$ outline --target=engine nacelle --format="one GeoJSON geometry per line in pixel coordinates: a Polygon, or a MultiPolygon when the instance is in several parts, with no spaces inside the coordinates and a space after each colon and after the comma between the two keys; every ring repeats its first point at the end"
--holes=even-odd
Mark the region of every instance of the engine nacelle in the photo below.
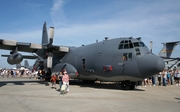
{"type": "Polygon", "coordinates": [[[19,53],[13,53],[15,54],[11,54],[7,59],[7,62],[12,65],[14,64],[18,64],[21,63],[22,59],[23,61],[23,56],[19,53]]]}
{"type": "Polygon", "coordinates": [[[71,79],[72,78],[77,78],[78,74],[78,73],[75,67],[68,63],[60,63],[54,66],[56,67],[53,68],[51,76],[55,74],[60,74],[58,73],[64,69],[66,69],[67,72],[71,79]]]}

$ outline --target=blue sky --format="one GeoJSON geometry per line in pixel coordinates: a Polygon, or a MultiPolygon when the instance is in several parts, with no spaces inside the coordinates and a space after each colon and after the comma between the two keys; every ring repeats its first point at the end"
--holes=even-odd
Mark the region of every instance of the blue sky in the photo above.
{"type": "MultiPolygon", "coordinates": [[[[83,44],[88,45],[86,44],[94,43],[97,39],[100,41],[104,39],[104,37],[114,38],[123,37],[142,37],[142,41],[149,47],[149,42],[153,40],[153,52],[157,55],[163,46],[162,42],[176,41],[180,41],[180,0],[16,0],[16,2],[11,0],[0,0],[0,39],[11,39],[16,40],[22,42],[26,42],[41,43],[42,27],[45,20],[47,23],[47,29],[51,26],[55,27],[54,45],[80,46],[83,44]]],[[[0,60],[1,62],[0,67],[13,67],[7,64],[6,58],[1,57],[0,60]]],[[[180,56],[180,45],[178,45],[174,51],[172,57],[180,56]]],[[[1,54],[9,54],[9,51],[0,50],[1,54]]],[[[33,64],[33,61],[30,61],[30,64],[33,64]]]]}

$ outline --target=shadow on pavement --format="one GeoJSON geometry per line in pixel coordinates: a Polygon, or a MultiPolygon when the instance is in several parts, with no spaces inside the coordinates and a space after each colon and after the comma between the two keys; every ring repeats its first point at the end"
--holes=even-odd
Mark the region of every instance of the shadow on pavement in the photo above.
{"type": "MultiPolygon", "coordinates": [[[[76,85],[82,87],[88,87],[98,89],[105,89],[118,90],[122,90],[121,87],[121,85],[119,84],[115,84],[111,82],[94,83],[85,83],[79,80],[70,80],[70,86],[72,85],[76,85]]],[[[15,85],[25,85],[25,83],[35,83],[31,85],[35,85],[42,84],[46,86],[51,86],[49,81],[41,81],[33,79],[25,78],[11,78],[4,80],[0,80],[0,87],[5,86],[10,83],[14,84],[15,85]]],[[[123,90],[126,91],[145,91],[145,90],[138,88],[133,89],[135,90],[123,90]]],[[[58,83],[57,85],[59,85],[58,83]]]]}
{"type": "Polygon", "coordinates": [[[49,83],[45,81],[32,80],[28,80],[22,81],[24,80],[21,81],[14,78],[15,79],[10,81],[6,80],[8,81],[2,81],[1,79],[0,83],[0,87],[5,86],[10,83],[14,84],[15,85],[25,85],[25,83],[35,83],[42,84],[46,86],[49,86],[49,83]]]}

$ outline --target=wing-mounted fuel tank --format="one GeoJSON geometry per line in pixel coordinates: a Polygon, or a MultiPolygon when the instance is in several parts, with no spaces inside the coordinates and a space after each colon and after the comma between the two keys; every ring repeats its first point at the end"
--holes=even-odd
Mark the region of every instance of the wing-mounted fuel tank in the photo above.
{"type": "Polygon", "coordinates": [[[23,61],[23,57],[22,54],[18,53],[14,53],[8,56],[10,57],[7,58],[7,62],[12,65],[14,64],[18,64],[21,63],[22,59],[23,61]]]}
{"type": "Polygon", "coordinates": [[[52,71],[52,74],[50,75],[59,74],[59,72],[63,70],[63,69],[67,69],[65,70],[67,71],[69,76],[71,77],[69,78],[76,78],[78,75],[78,73],[75,67],[72,65],[68,63],[60,63],[56,65],[55,66],[52,71]]]}

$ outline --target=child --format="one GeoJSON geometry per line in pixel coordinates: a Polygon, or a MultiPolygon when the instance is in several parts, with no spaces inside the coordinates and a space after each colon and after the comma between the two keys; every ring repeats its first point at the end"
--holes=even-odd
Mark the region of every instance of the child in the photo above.
{"type": "Polygon", "coordinates": [[[56,74],[52,76],[50,80],[52,83],[52,87],[50,88],[55,88],[56,90],[56,74]]]}

